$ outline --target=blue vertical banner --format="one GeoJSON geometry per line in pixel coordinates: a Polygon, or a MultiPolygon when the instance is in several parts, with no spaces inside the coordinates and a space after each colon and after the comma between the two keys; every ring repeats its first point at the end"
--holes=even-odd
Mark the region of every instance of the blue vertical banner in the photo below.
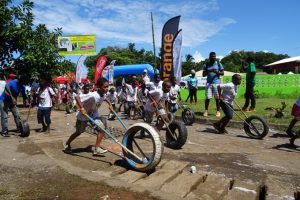
{"type": "Polygon", "coordinates": [[[173,77],[174,72],[173,59],[173,43],[178,31],[180,16],[175,16],[177,17],[172,18],[165,23],[162,32],[162,37],[161,56],[161,66],[160,73],[162,80],[169,80],[172,75],[173,77]]]}
{"type": "Polygon", "coordinates": [[[175,39],[173,43],[173,76],[177,78],[176,79],[177,84],[180,84],[182,73],[182,29],[180,29],[175,37],[175,39]]]}

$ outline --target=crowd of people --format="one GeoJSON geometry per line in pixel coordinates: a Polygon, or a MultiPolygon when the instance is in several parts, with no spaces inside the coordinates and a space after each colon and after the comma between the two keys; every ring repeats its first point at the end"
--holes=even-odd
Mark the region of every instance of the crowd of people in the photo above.
{"type": "MultiPolygon", "coordinates": [[[[62,84],[51,84],[43,79],[34,79],[29,87],[21,83],[22,79],[14,74],[9,74],[7,81],[3,76],[0,81],[0,101],[2,136],[9,137],[8,130],[8,111],[12,111],[18,132],[20,129],[20,120],[16,105],[17,105],[17,97],[22,93],[24,105],[29,105],[37,108],[37,121],[41,126],[40,132],[50,133],[51,119],[51,111],[55,104],[58,106],[63,103],[71,102],[77,105],[76,124],[75,123],[76,130],[64,144],[64,150],[67,154],[72,151],[71,146],[72,141],[85,131],[88,121],[87,115],[96,120],[103,129],[107,128],[107,124],[99,112],[99,108],[104,100],[107,102],[111,111],[108,119],[114,120],[114,111],[119,112],[123,108],[128,119],[136,119],[139,115],[151,122],[154,115],[159,115],[163,118],[157,126],[157,130],[161,130],[163,126],[163,122],[169,122],[167,112],[175,113],[179,108],[177,100],[181,101],[180,88],[176,81],[176,77],[172,77],[167,81],[162,81],[159,73],[155,73],[153,80],[149,77],[146,69],[141,77],[132,76],[127,81],[122,81],[122,84],[117,86],[109,84],[108,80],[101,78],[93,85],[87,81],[83,83],[69,82],[62,84]]],[[[232,75],[232,82],[225,84],[221,83],[220,76],[224,75],[224,66],[217,60],[215,51],[209,54],[209,61],[203,68],[203,76],[207,78],[205,97],[205,102],[203,116],[207,118],[210,99],[215,98],[216,106],[216,117],[221,117],[220,108],[224,113],[224,117],[212,125],[220,133],[226,133],[226,126],[233,116],[233,104],[237,91],[238,87],[241,83],[241,76],[237,74],[232,75]]],[[[247,65],[245,102],[242,111],[255,112],[256,105],[254,91],[256,70],[253,58],[249,57],[247,60],[247,65]]],[[[193,69],[191,75],[187,81],[189,92],[186,102],[190,99],[190,103],[197,103],[197,78],[193,69]]],[[[103,132],[100,128],[93,153],[97,155],[105,153],[107,150],[100,147],[101,141],[103,137],[103,132]]],[[[300,104],[298,99],[293,109],[293,119],[287,131],[290,132],[295,124],[300,118],[299,110],[300,104]]],[[[291,144],[293,144],[296,137],[291,139],[291,144]]]]}

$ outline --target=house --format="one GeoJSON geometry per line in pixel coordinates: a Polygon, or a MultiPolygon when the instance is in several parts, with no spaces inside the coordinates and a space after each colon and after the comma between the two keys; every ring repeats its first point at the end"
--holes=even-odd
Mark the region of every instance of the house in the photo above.
{"type": "Polygon", "coordinates": [[[264,68],[269,70],[274,74],[283,73],[288,74],[286,73],[292,72],[296,74],[299,74],[300,72],[300,56],[295,57],[289,58],[288,58],[277,61],[266,65],[264,65],[264,68]]]}

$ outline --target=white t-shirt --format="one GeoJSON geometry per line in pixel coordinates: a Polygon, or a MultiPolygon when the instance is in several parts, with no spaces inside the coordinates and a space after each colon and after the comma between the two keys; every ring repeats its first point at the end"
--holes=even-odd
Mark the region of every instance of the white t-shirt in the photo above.
{"type": "Polygon", "coordinates": [[[162,89],[162,87],[163,81],[159,81],[158,83],[152,82],[148,82],[146,85],[147,88],[148,86],[150,90],[161,89],[162,89]]]}
{"type": "Polygon", "coordinates": [[[177,101],[177,97],[180,91],[180,87],[177,85],[173,86],[172,84],[171,89],[169,93],[169,98],[168,102],[172,103],[176,103],[177,101]]]}
{"type": "Polygon", "coordinates": [[[223,84],[219,84],[221,89],[224,91],[222,91],[222,95],[223,97],[225,102],[231,105],[233,105],[233,101],[235,97],[237,94],[237,85],[236,85],[231,82],[229,83],[223,84]]]}
{"type": "Polygon", "coordinates": [[[151,81],[150,80],[150,79],[148,75],[145,75],[143,78],[143,80],[145,84],[151,81]]]}
{"type": "MultiPolygon", "coordinates": [[[[55,93],[51,87],[48,87],[44,89],[44,91],[40,94],[39,98],[39,102],[38,107],[43,108],[48,108],[52,107],[52,104],[51,95],[54,96],[55,96],[55,93]]],[[[39,95],[39,92],[40,88],[39,87],[37,92],[39,95]]]]}
{"type": "Polygon", "coordinates": [[[6,82],[4,80],[0,80],[0,96],[1,96],[5,89],[6,82]]]}
{"type": "Polygon", "coordinates": [[[134,89],[131,85],[127,84],[126,85],[127,101],[129,102],[133,102],[137,101],[137,90],[136,86],[134,89]]]}
{"type": "MultiPolygon", "coordinates": [[[[158,104],[160,101],[161,100],[167,100],[169,96],[169,93],[164,93],[162,89],[157,89],[149,91],[149,93],[154,101],[158,104]]],[[[144,109],[146,111],[155,112],[156,110],[156,108],[151,105],[152,101],[150,98],[146,103],[144,109]]]]}
{"type": "MultiPolygon", "coordinates": [[[[98,110],[98,108],[99,108],[106,97],[106,95],[105,94],[102,98],[97,91],[94,92],[90,92],[87,94],[83,94],[79,95],[80,97],[80,99],[84,109],[85,109],[87,114],[92,118],[94,119],[101,116],[98,110]]],[[[77,119],[81,121],[88,121],[88,119],[78,111],[76,114],[77,119]]]]}
{"type": "Polygon", "coordinates": [[[112,92],[108,92],[107,95],[107,97],[111,103],[111,104],[115,104],[116,103],[117,93],[118,92],[110,93],[112,92]]]}

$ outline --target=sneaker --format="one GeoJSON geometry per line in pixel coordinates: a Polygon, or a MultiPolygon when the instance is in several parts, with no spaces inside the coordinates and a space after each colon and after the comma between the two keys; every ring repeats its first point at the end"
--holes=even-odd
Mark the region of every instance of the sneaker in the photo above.
{"type": "Polygon", "coordinates": [[[50,126],[49,124],[46,128],[45,133],[50,133],[50,126]]]}
{"type": "Polygon", "coordinates": [[[225,128],[221,130],[220,133],[224,134],[228,134],[228,132],[225,128]]]}
{"type": "Polygon", "coordinates": [[[10,137],[10,134],[9,136],[8,131],[5,131],[1,132],[1,135],[4,137],[10,137]]]}
{"type": "Polygon", "coordinates": [[[107,150],[105,149],[100,148],[102,147],[98,147],[94,149],[96,150],[93,151],[93,156],[101,155],[107,152],[107,150]]]}
{"type": "Polygon", "coordinates": [[[245,112],[256,112],[255,108],[251,108],[247,111],[245,112]]]}
{"type": "Polygon", "coordinates": [[[203,114],[204,117],[207,117],[208,115],[208,111],[206,109],[203,114]]]}
{"type": "Polygon", "coordinates": [[[220,128],[218,123],[213,123],[213,127],[217,130],[218,133],[222,133],[223,130],[220,128]]]}
{"type": "Polygon", "coordinates": [[[216,113],[216,117],[220,117],[221,115],[221,114],[218,110],[216,113]]]}
{"type": "Polygon", "coordinates": [[[248,110],[249,109],[244,107],[243,106],[242,111],[247,112],[248,110]]]}
{"type": "Polygon", "coordinates": [[[72,153],[72,151],[71,146],[66,144],[67,143],[63,143],[63,148],[64,146],[63,152],[68,154],[72,153]]]}

